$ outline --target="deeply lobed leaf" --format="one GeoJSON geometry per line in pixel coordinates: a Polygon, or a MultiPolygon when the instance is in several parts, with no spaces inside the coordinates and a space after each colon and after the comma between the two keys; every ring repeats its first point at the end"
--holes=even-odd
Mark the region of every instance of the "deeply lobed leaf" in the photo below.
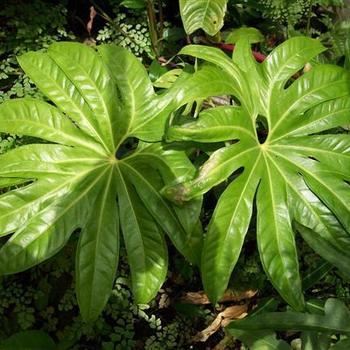
{"type": "MultiPolygon", "coordinates": [[[[0,156],[0,187],[24,183],[23,187],[8,192],[0,196],[0,235],[12,235],[0,250],[1,274],[15,273],[26,269],[50,257],[63,247],[73,232],[80,234],[76,260],[76,285],[78,302],[84,319],[90,321],[98,317],[109,297],[117,269],[120,241],[119,226],[122,232],[131,269],[133,291],[136,302],[146,303],[155,296],[165,279],[167,271],[167,251],[164,232],[191,263],[199,264],[202,240],[198,222],[201,200],[194,200],[184,208],[176,208],[158,193],[161,188],[179,178],[184,180],[193,177],[195,171],[184,151],[172,150],[161,142],[170,113],[185,102],[177,98],[191,89],[175,83],[172,89],[161,95],[155,93],[146,71],[138,59],[124,49],[106,45],[96,49],[77,43],[55,43],[45,53],[29,52],[19,58],[20,65],[53,104],[32,99],[11,100],[0,105],[0,132],[28,135],[38,139],[38,143],[21,147],[0,156]],[[138,148],[129,151],[124,144],[132,137],[138,148]],[[140,142],[137,138],[155,143],[140,142]]],[[[194,81],[203,79],[203,72],[194,76],[194,81]]],[[[187,97],[189,101],[198,96],[193,92],[187,97]]],[[[212,89],[213,93],[219,90],[218,82],[212,89]]]]}
{"type": "Polygon", "coordinates": [[[296,79],[297,72],[313,57],[325,49],[317,40],[297,36],[285,42],[272,51],[265,61],[260,64],[253,59],[249,43],[243,39],[238,40],[232,61],[217,49],[192,45],[183,49],[182,53],[206,60],[221,70],[222,80],[232,86],[226,89],[225,94],[233,95],[240,105],[211,108],[202,112],[197,120],[169,128],[167,135],[168,141],[226,142],[225,146],[212,153],[193,179],[163,189],[163,193],[169,198],[179,203],[196,198],[231,177],[232,181],[220,197],[210,223],[203,247],[201,268],[205,289],[213,302],[217,301],[225,290],[239,255],[249,224],[255,201],[257,210],[257,241],[262,264],[272,283],[284,299],[296,310],[303,310],[304,304],[294,232],[299,232],[317,253],[349,275],[350,257],[349,251],[350,235],[350,190],[349,185],[350,135],[327,133],[329,129],[350,123],[350,74],[340,67],[328,65],[319,65],[296,79]],[[267,135],[263,138],[256,126],[263,126],[263,130],[267,135]]]}

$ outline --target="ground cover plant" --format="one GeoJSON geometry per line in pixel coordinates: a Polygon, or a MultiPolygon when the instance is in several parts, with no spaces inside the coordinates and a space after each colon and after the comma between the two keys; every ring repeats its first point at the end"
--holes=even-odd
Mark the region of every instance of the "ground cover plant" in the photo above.
{"type": "Polygon", "coordinates": [[[343,2],[328,1],[264,2],[127,0],[61,2],[37,0],[28,5],[10,1],[0,11],[2,50],[0,109],[0,308],[3,326],[0,335],[0,349],[189,349],[347,349],[349,341],[349,176],[350,74],[348,70],[349,27],[343,2]],[[25,17],[40,12],[32,23],[25,17]],[[60,14],[52,20],[54,11],[60,14]]]}

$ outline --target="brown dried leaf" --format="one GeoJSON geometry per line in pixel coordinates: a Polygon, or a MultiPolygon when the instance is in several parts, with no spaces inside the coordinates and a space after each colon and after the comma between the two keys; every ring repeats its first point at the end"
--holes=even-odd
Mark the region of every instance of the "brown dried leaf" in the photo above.
{"type": "Polygon", "coordinates": [[[222,327],[224,327],[230,323],[234,319],[239,319],[243,318],[247,315],[248,307],[248,303],[243,305],[239,305],[231,306],[227,308],[223,311],[219,313],[212,323],[212,324],[202,331],[196,334],[193,338],[193,342],[205,342],[210,336],[218,331],[222,327]]]}
{"type": "Polygon", "coordinates": [[[165,292],[162,292],[160,296],[159,303],[158,307],[159,309],[168,308],[170,304],[170,299],[169,295],[165,292]]]}
{"type": "MultiPolygon", "coordinates": [[[[219,301],[219,303],[236,302],[238,302],[245,299],[250,299],[254,297],[257,293],[257,291],[249,290],[246,291],[237,293],[231,291],[227,291],[219,301]]],[[[207,296],[204,292],[205,291],[201,291],[197,292],[188,292],[180,299],[184,302],[192,304],[201,305],[210,304],[210,302],[207,296]]]]}
{"type": "Polygon", "coordinates": [[[200,291],[198,292],[187,292],[181,299],[183,302],[192,304],[201,305],[210,304],[210,302],[207,296],[204,292],[205,291],[200,291]]]}
{"type": "Polygon", "coordinates": [[[94,18],[96,17],[97,13],[93,6],[91,6],[90,9],[90,19],[86,26],[87,32],[88,30],[89,35],[91,35],[91,31],[93,26],[94,18]]]}
{"type": "Polygon", "coordinates": [[[238,302],[247,299],[251,299],[257,294],[257,290],[249,290],[241,292],[236,292],[230,291],[226,292],[220,300],[219,302],[221,303],[234,302],[238,302]]]}

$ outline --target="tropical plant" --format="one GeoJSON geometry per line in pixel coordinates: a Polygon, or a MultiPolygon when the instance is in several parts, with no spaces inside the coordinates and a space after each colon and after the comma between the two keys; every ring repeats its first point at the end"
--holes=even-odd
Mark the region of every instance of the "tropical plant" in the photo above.
{"type": "Polygon", "coordinates": [[[220,70],[223,84],[227,84],[226,93],[234,96],[235,105],[218,107],[203,111],[197,120],[170,127],[167,134],[168,141],[194,141],[204,143],[225,142],[225,146],[216,150],[202,166],[194,179],[163,189],[164,195],[180,204],[204,194],[216,185],[232,179],[221,196],[209,224],[203,247],[201,269],[204,288],[214,304],[225,291],[241,250],[252,216],[255,202],[257,210],[257,243],[263,267],[273,285],[284,299],[297,311],[304,310],[304,300],[299,270],[295,233],[299,232],[306,241],[317,253],[340,269],[343,274],[350,276],[350,236],[350,192],[349,188],[350,172],[350,135],[332,133],[330,129],[350,123],[350,83],[349,73],[341,67],[329,65],[317,65],[305,74],[298,73],[311,58],[323,51],[324,47],[316,40],[305,37],[295,37],[276,47],[263,63],[257,63],[253,58],[249,42],[243,39],[237,42],[232,61],[219,49],[192,45],[184,48],[181,53],[211,62],[220,70]]]}
{"type": "Polygon", "coordinates": [[[160,188],[176,179],[185,179],[194,176],[194,168],[183,151],[171,149],[160,142],[169,113],[178,102],[176,97],[192,95],[181,83],[186,78],[180,78],[166,94],[156,95],[145,69],[135,56],[121,47],[102,45],[96,50],[79,43],[54,43],[46,53],[32,51],[19,57],[19,63],[25,72],[55,105],[39,100],[27,98],[6,101],[0,107],[0,132],[27,135],[37,138],[37,143],[22,146],[1,155],[0,187],[22,184],[21,186],[0,196],[0,236],[14,233],[0,249],[0,274],[10,274],[25,270],[52,256],[65,245],[74,230],[81,229],[76,258],[76,292],[83,317],[88,321],[96,318],[105,305],[111,290],[117,267],[119,247],[119,224],[122,232],[131,270],[133,291],[136,302],[145,303],[155,296],[167,274],[167,249],[163,231],[167,233],[177,249],[193,263],[198,263],[201,249],[201,231],[198,219],[201,203],[201,199],[193,201],[183,208],[174,207],[159,194],[160,188]]]}

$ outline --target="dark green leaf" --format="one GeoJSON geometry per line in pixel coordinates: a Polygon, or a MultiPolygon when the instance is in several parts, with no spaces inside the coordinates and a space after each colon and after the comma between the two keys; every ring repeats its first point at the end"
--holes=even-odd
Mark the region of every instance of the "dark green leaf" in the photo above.
{"type": "Polygon", "coordinates": [[[285,312],[265,313],[244,319],[231,322],[227,328],[230,333],[230,329],[249,330],[266,330],[293,331],[306,331],[329,332],[335,333],[350,334],[350,315],[345,305],[337,299],[328,299],[325,305],[325,315],[323,316],[313,314],[290,312],[285,312]]]}
{"type": "Polygon", "coordinates": [[[41,331],[32,330],[30,331],[24,331],[13,335],[9,338],[4,341],[0,344],[0,349],[3,350],[53,350],[55,349],[55,344],[49,335],[41,331]]]}
{"type": "MultiPolygon", "coordinates": [[[[329,129],[348,124],[350,120],[349,106],[350,100],[350,74],[341,67],[321,64],[297,78],[295,74],[316,55],[325,50],[319,41],[305,37],[294,37],[274,49],[262,64],[257,63],[252,56],[249,40],[241,38],[237,41],[232,60],[217,48],[189,45],[180,52],[208,61],[217,67],[205,66],[210,82],[214,74],[221,74],[222,86],[221,95],[234,95],[235,106],[216,107],[202,112],[197,119],[180,125],[172,125],[167,132],[167,140],[172,141],[189,141],[213,143],[225,142],[225,146],[214,151],[192,179],[164,187],[163,195],[179,204],[196,198],[220,183],[227,183],[227,188],[220,197],[209,225],[202,256],[202,273],[205,289],[213,302],[217,301],[225,290],[231,274],[237,261],[249,223],[255,201],[257,210],[257,240],[262,265],[271,282],[281,295],[295,310],[301,311],[305,308],[294,233],[298,230],[311,247],[326,260],[336,266],[346,275],[350,275],[350,189],[350,135],[344,134],[325,133],[329,129]]],[[[210,86],[202,85],[202,95],[211,96],[210,86]]]]}

